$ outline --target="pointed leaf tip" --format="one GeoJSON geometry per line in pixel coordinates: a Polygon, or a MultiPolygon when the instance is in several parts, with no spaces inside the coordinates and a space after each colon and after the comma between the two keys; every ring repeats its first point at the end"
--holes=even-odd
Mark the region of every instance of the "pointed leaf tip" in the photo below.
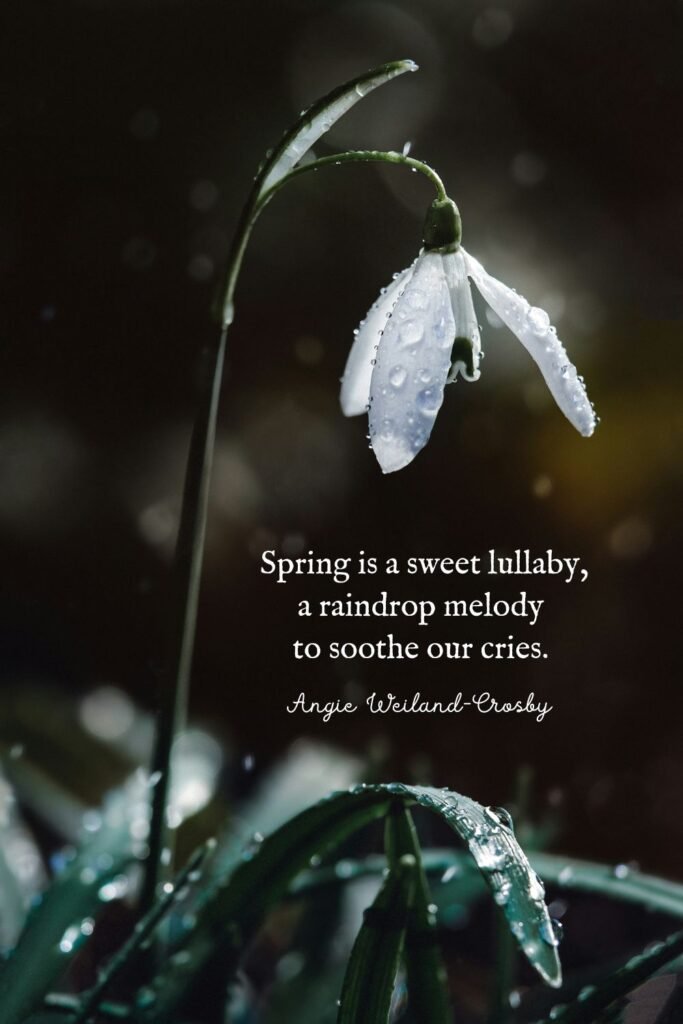
{"type": "Polygon", "coordinates": [[[400,60],[382,65],[363,74],[334,89],[307,109],[286,133],[262,166],[259,176],[258,197],[262,197],[294,168],[315,143],[347,112],[359,101],[375,89],[403,73],[417,70],[417,64],[411,60],[400,60]]]}

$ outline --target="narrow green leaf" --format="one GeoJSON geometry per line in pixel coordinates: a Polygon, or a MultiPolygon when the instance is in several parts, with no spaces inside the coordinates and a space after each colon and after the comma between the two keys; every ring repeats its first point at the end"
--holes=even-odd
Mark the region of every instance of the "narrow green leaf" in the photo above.
{"type": "Polygon", "coordinates": [[[137,923],[133,932],[129,938],[101,972],[97,983],[92,990],[83,997],[74,1024],[84,1024],[96,1012],[104,994],[116,978],[127,966],[134,956],[153,933],[176,901],[184,886],[190,877],[199,871],[208,853],[215,848],[215,841],[211,840],[194,853],[186,865],[178,874],[174,881],[145,916],[137,923]]]}
{"type": "Polygon", "coordinates": [[[679,1024],[683,1019],[683,986],[679,975],[675,973],[664,973],[650,979],[632,992],[629,996],[614,1003],[596,1020],[594,1024],[679,1024]]]}
{"type": "Polygon", "coordinates": [[[106,901],[117,893],[117,887],[112,881],[124,871],[136,854],[136,844],[130,828],[147,809],[147,784],[136,778],[129,786],[113,795],[100,814],[90,816],[86,824],[88,838],[80,852],[56,878],[30,913],[15,949],[0,967],[0,1024],[18,1024],[40,1006],[47,991],[66,969],[71,959],[92,933],[94,921],[106,901]]]}
{"type": "Polygon", "coordinates": [[[387,1024],[396,977],[403,951],[408,920],[412,909],[417,875],[417,862],[413,856],[405,855],[393,863],[386,879],[372,905],[365,913],[363,922],[353,947],[343,982],[337,1024],[387,1024]]]}
{"type": "Polygon", "coordinates": [[[485,807],[466,797],[449,790],[405,786],[401,788],[407,798],[412,798],[420,805],[438,814],[466,842],[473,857],[493,894],[494,901],[503,911],[511,931],[529,962],[550,986],[561,986],[561,969],[557,949],[557,943],[544,900],[544,888],[515,838],[509,816],[501,810],[485,807]]]}
{"type": "Polygon", "coordinates": [[[145,1021],[164,1022],[209,964],[218,960],[227,982],[241,953],[260,925],[266,913],[285,893],[293,878],[310,864],[311,858],[323,856],[354,832],[385,814],[390,802],[390,795],[377,789],[354,787],[350,791],[334,794],[296,816],[257,846],[246,850],[241,861],[228,878],[218,878],[196,910],[196,923],[180,945],[185,955],[182,963],[175,963],[169,971],[162,970],[151,987],[154,997],[139,1008],[141,1016],[145,1021]]]}
{"type": "Polygon", "coordinates": [[[432,1024],[448,1024],[452,1020],[446,984],[446,974],[438,943],[436,921],[436,907],[432,906],[430,892],[421,861],[421,852],[417,835],[410,812],[400,802],[393,805],[387,819],[385,845],[390,864],[395,867],[404,855],[411,855],[416,861],[416,878],[413,911],[407,927],[405,953],[409,1006],[419,1013],[419,1019],[427,1020],[432,1024]]]}
{"type": "Polygon", "coordinates": [[[367,72],[336,88],[304,111],[292,127],[287,131],[278,145],[268,157],[261,168],[257,179],[260,183],[258,194],[259,198],[289,172],[318,140],[347,112],[361,99],[380,86],[405,72],[417,70],[417,65],[408,59],[389,63],[367,72]]]}
{"type": "Polygon", "coordinates": [[[649,910],[666,913],[683,919],[683,884],[673,882],[642,873],[623,865],[612,866],[548,854],[532,854],[531,861],[538,873],[548,882],[570,890],[580,891],[640,905],[649,910]]]}
{"type": "Polygon", "coordinates": [[[668,964],[683,953],[683,930],[671,935],[665,940],[654,945],[644,952],[629,959],[624,965],[598,984],[586,986],[579,994],[578,998],[571,1003],[555,1007],[545,1024],[590,1024],[613,1004],[618,1002],[668,964]]]}
{"type": "MultiPolygon", "coordinates": [[[[586,893],[635,905],[652,912],[660,912],[683,921],[683,884],[670,881],[629,869],[580,860],[552,854],[531,853],[529,857],[530,864],[547,885],[556,885],[565,890],[586,893]]],[[[486,890],[485,883],[470,856],[465,851],[430,849],[422,852],[423,868],[434,881],[439,878],[440,909],[445,909],[450,902],[469,904],[482,896],[486,890]]],[[[345,860],[343,877],[333,868],[303,873],[290,888],[291,895],[296,898],[319,887],[337,885],[360,878],[381,874],[385,866],[384,857],[373,855],[359,860],[345,860]]]]}

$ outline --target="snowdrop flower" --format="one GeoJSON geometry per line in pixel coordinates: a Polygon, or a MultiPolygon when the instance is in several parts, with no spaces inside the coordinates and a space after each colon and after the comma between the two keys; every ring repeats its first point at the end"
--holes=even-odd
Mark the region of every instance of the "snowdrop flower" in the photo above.
{"type": "Polygon", "coordinates": [[[460,376],[467,381],[476,381],[480,376],[481,341],[470,286],[470,278],[493,311],[520,340],[536,363],[562,412],[584,437],[593,434],[597,419],[580,378],[546,314],[491,275],[460,244],[461,232],[459,212],[450,198],[433,203],[425,223],[424,248],[412,265],[397,276],[382,293],[358,328],[342,380],[341,403],[344,414],[350,416],[368,411],[371,445],[385,474],[406,467],[426,444],[443,401],[445,384],[460,376]]]}

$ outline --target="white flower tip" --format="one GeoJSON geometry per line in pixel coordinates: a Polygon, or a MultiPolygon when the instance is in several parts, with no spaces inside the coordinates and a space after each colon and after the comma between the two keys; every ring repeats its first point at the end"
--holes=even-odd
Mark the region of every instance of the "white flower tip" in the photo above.
{"type": "Polygon", "coordinates": [[[344,387],[344,381],[342,377],[342,388],[340,394],[340,403],[343,415],[349,417],[360,415],[367,412],[367,400],[364,400],[357,394],[344,387]]]}
{"type": "Polygon", "coordinates": [[[576,424],[578,430],[581,436],[588,438],[592,436],[596,428],[599,420],[593,411],[589,418],[586,419],[580,423],[576,424]]]}
{"type": "Polygon", "coordinates": [[[378,436],[373,441],[371,446],[383,473],[388,474],[404,468],[412,462],[418,452],[413,450],[406,444],[398,440],[385,440],[378,436]]]}

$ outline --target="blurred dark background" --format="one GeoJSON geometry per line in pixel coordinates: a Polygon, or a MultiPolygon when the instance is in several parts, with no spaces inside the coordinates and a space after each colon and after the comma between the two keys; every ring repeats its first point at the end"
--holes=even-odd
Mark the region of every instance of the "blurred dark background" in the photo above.
{"type": "MultiPolygon", "coordinates": [[[[479,384],[449,389],[430,444],[410,468],[383,479],[367,446],[365,422],[341,417],[337,388],[354,328],[382,286],[416,256],[429,187],[401,168],[345,167],[302,179],[271,203],[257,230],[242,275],[223,395],[191,713],[252,768],[265,770],[298,735],[318,735],[373,761],[380,776],[447,784],[486,803],[506,803],[519,765],[532,764],[538,801],[559,809],[567,853],[641,863],[645,869],[680,877],[683,695],[680,688],[681,317],[683,310],[681,3],[592,0],[511,0],[230,3],[225,0],[64,0],[7,2],[1,10],[0,327],[3,400],[0,416],[0,633],[6,721],[49,777],[62,778],[65,754],[40,740],[56,707],[79,706],[94,692],[122,692],[153,711],[197,357],[214,330],[208,311],[239,211],[260,158],[304,105],[345,79],[388,59],[411,56],[422,67],[359,104],[316,149],[404,146],[437,167],[463,214],[465,244],[495,274],[550,312],[603,420],[593,440],[582,440],[554,406],[534,365],[512,336],[480,314],[486,358],[479,384]],[[491,547],[578,554],[592,575],[584,586],[515,580],[499,587],[501,596],[524,589],[547,600],[537,627],[481,620],[429,628],[429,639],[540,639],[551,656],[545,663],[294,663],[291,640],[395,636],[412,640],[416,630],[395,623],[304,625],[295,617],[298,598],[376,594],[385,584],[298,581],[279,588],[258,573],[260,552],[271,546],[286,554],[452,555],[481,553],[491,547]],[[542,724],[516,719],[357,716],[326,725],[286,714],[283,706],[302,690],[319,698],[387,691],[447,696],[463,687],[515,698],[532,690],[556,708],[542,724]]],[[[391,588],[397,596],[478,597],[489,585],[481,578],[421,586],[402,578],[391,588]]]]}

